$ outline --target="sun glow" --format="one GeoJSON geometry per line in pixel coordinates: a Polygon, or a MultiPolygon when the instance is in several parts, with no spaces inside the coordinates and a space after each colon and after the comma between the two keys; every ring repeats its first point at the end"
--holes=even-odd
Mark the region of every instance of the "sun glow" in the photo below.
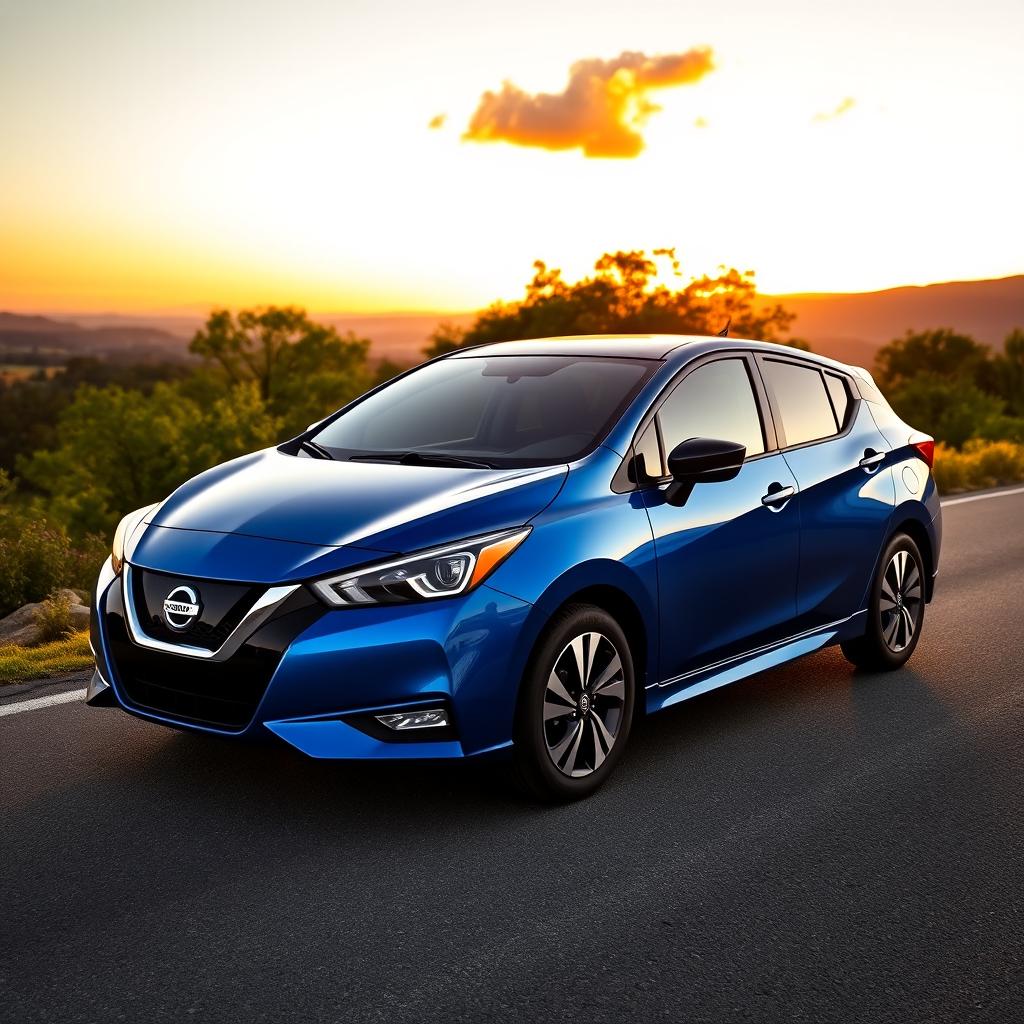
{"type": "Polygon", "coordinates": [[[605,250],[675,245],[687,274],[712,273],[719,264],[754,270],[764,291],[854,290],[1019,272],[1024,206],[1018,201],[1024,73],[1017,59],[1000,59],[1024,14],[1003,4],[996,33],[975,6],[929,14],[927,40],[917,32],[927,8],[892,4],[881,36],[867,9],[857,19],[811,6],[790,22],[753,4],[746,19],[711,13],[699,20],[643,2],[625,40],[617,7],[578,4],[541,39],[513,18],[504,29],[499,51],[453,0],[428,15],[418,7],[404,8],[401,32],[382,14],[311,3],[302,26],[282,10],[236,24],[240,7],[224,2],[171,15],[144,3],[133,18],[97,25],[70,4],[59,27],[52,12],[33,10],[0,35],[0,85],[20,101],[0,108],[4,138],[19,141],[0,152],[0,308],[139,311],[209,303],[297,302],[317,310],[471,309],[519,293],[537,257],[577,277],[605,250]],[[506,77],[531,94],[564,90],[570,64],[585,57],[612,57],[627,46],[653,53],[670,38],[673,52],[712,43],[716,67],[692,84],[655,93],[660,109],[644,120],[642,152],[633,159],[590,159],[580,153],[462,139],[482,94],[506,77]],[[40,86],[28,58],[47,39],[57,72],[40,86]],[[230,27],[233,46],[221,54],[216,45],[230,27]],[[960,45],[967,25],[977,46],[960,45]],[[947,75],[954,52],[960,74],[947,75]]]}

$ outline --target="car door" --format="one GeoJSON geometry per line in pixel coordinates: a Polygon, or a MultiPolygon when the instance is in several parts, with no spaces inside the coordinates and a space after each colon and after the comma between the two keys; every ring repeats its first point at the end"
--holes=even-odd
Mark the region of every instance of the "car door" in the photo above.
{"type": "Polygon", "coordinates": [[[797,482],[775,445],[773,428],[763,401],[763,392],[751,356],[741,352],[714,356],[688,369],[666,392],[638,433],[635,450],[647,472],[642,492],[654,535],[658,576],[661,681],[665,681],[787,635],[795,610],[798,563],[798,519],[792,502],[797,482]],[[681,508],[667,502],[667,456],[677,444],[692,437],[707,437],[744,443],[748,453],[737,476],[729,481],[697,484],[681,508]]]}
{"type": "Polygon", "coordinates": [[[838,622],[862,610],[876,560],[888,531],[895,495],[891,471],[885,464],[890,447],[876,426],[867,404],[860,400],[848,377],[840,372],[794,358],[758,355],[757,363],[771,403],[779,444],[800,488],[797,503],[801,527],[801,551],[797,603],[798,627],[807,629],[838,622]]]}

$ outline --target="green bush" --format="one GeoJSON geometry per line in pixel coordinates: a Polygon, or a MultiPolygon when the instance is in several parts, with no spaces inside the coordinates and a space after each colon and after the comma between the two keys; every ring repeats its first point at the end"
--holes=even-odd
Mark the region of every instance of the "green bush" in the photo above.
{"type": "Polygon", "coordinates": [[[35,622],[39,629],[38,643],[45,643],[63,639],[71,635],[75,631],[71,618],[71,600],[66,594],[54,593],[41,603],[35,614],[35,622]]]}
{"type": "Polygon", "coordinates": [[[60,587],[70,587],[90,591],[101,563],[109,549],[109,541],[96,535],[88,535],[75,544],[63,528],[52,523],[36,507],[15,505],[12,485],[4,473],[0,470],[0,618],[26,603],[41,601],[60,587]]]}

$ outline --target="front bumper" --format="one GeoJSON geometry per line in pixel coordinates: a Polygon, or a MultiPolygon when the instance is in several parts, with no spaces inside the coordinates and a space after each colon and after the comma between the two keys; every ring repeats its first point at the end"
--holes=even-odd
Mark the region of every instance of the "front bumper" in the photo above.
{"type": "Polygon", "coordinates": [[[457,758],[489,752],[510,745],[518,682],[530,641],[522,635],[531,606],[483,585],[459,598],[399,606],[331,609],[311,599],[304,587],[276,616],[260,626],[229,659],[213,664],[185,655],[147,649],[134,642],[126,620],[123,580],[106,566],[94,600],[93,645],[97,655],[97,671],[123,709],[142,718],[185,729],[247,739],[277,737],[315,758],[457,758]],[[441,704],[448,709],[454,727],[440,735],[396,734],[394,741],[366,728],[367,716],[405,708],[441,704]]]}

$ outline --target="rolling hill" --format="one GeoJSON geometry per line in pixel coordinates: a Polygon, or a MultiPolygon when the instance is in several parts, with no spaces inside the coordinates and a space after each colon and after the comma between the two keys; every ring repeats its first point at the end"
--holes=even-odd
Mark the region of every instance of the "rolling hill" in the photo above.
{"type": "Polygon", "coordinates": [[[0,312],[0,362],[24,360],[41,363],[58,363],[75,356],[94,356],[104,358],[137,361],[150,361],[158,359],[181,359],[187,357],[187,338],[155,326],[129,324],[86,328],[70,319],[57,320],[42,316],[0,312]]]}
{"type": "MultiPolygon", "coordinates": [[[[950,326],[996,348],[1014,327],[1024,327],[1024,275],[1000,279],[902,287],[866,293],[817,293],[765,296],[765,301],[778,302],[797,315],[791,333],[808,341],[815,351],[870,368],[879,347],[908,330],[950,326]]],[[[191,313],[138,315],[119,314],[48,317],[0,313],[0,354],[9,359],[18,352],[88,354],[121,359],[187,358],[187,340],[203,320],[200,312],[191,313]]],[[[473,322],[473,313],[416,312],[375,314],[317,313],[314,317],[373,340],[372,355],[402,363],[419,361],[428,336],[442,319],[465,325],[473,322]]]]}
{"type": "Polygon", "coordinates": [[[902,287],[873,292],[844,294],[830,293],[793,294],[770,297],[797,315],[792,330],[795,335],[807,339],[815,350],[845,361],[870,366],[877,349],[909,329],[951,327],[993,347],[999,347],[1012,328],[1024,326],[1024,275],[1001,279],[902,287]]]}

